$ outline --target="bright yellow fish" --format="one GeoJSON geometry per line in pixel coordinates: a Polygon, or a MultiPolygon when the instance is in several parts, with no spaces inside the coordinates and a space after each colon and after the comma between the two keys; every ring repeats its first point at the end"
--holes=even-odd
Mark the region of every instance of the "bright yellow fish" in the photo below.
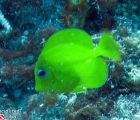
{"type": "Polygon", "coordinates": [[[36,64],[35,71],[35,83],[36,81],[35,90],[38,91],[45,91],[66,92],[75,92],[84,91],[86,87],[87,88],[96,88],[101,86],[106,82],[108,74],[108,68],[106,63],[103,57],[109,58],[115,60],[120,60],[121,58],[119,48],[111,33],[109,31],[105,31],[102,35],[99,43],[97,47],[95,48],[91,37],[89,34],[82,30],[74,28],[69,28],[71,29],[65,29],[55,33],[48,39],[40,55],[36,64]]]}

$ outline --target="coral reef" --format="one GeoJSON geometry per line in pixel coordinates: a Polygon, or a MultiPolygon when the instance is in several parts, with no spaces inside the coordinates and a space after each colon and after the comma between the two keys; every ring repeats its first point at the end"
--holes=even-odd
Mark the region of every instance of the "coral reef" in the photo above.
{"type": "Polygon", "coordinates": [[[35,0],[37,1],[29,0],[15,0],[14,2],[10,0],[0,0],[0,94],[0,114],[4,114],[6,119],[10,119],[12,118],[18,120],[71,120],[140,120],[140,100],[139,102],[140,94],[140,62],[139,58],[140,52],[140,29],[139,31],[140,24],[139,22],[140,18],[139,14],[140,0],[131,1],[133,0],[65,0],[35,0]],[[44,44],[50,35],[59,30],[68,27],[76,27],[84,29],[90,33],[95,43],[98,43],[101,31],[105,28],[111,29],[119,45],[122,55],[122,61],[115,63],[108,60],[109,74],[106,84],[97,89],[92,89],[88,90],[84,93],[53,93],[43,92],[37,93],[34,89],[34,66],[44,44]]]}

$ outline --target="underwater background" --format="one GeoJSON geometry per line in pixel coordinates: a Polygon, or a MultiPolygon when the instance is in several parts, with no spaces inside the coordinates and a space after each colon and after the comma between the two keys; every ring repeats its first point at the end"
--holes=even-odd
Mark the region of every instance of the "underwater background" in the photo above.
{"type": "Polygon", "coordinates": [[[140,0],[66,0],[0,0],[0,120],[3,118],[6,120],[140,120],[140,62],[139,58],[140,54],[140,0]],[[109,29],[114,36],[121,50],[122,60],[118,62],[107,60],[109,69],[109,73],[107,81],[104,85],[99,88],[87,90],[87,93],[64,93],[38,92],[35,91],[34,66],[46,40],[54,33],[59,30],[72,27],[73,28],[80,28],[86,31],[92,36],[94,43],[98,43],[100,36],[104,29],[109,29]]]}

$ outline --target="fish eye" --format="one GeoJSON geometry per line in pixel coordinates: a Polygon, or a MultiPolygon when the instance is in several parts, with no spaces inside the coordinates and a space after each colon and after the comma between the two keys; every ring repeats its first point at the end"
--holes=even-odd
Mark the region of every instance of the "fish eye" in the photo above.
{"type": "Polygon", "coordinates": [[[37,75],[41,78],[45,78],[47,75],[47,73],[45,69],[39,69],[37,74],[39,74],[37,75]]]}

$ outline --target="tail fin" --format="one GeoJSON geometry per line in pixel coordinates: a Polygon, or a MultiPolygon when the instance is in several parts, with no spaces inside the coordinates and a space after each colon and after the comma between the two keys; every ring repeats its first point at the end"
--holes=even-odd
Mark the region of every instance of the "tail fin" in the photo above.
{"type": "Polygon", "coordinates": [[[110,32],[106,30],[102,35],[98,45],[95,49],[97,56],[101,56],[109,58],[115,60],[120,61],[121,59],[121,54],[118,46],[111,32],[110,32]]]}

